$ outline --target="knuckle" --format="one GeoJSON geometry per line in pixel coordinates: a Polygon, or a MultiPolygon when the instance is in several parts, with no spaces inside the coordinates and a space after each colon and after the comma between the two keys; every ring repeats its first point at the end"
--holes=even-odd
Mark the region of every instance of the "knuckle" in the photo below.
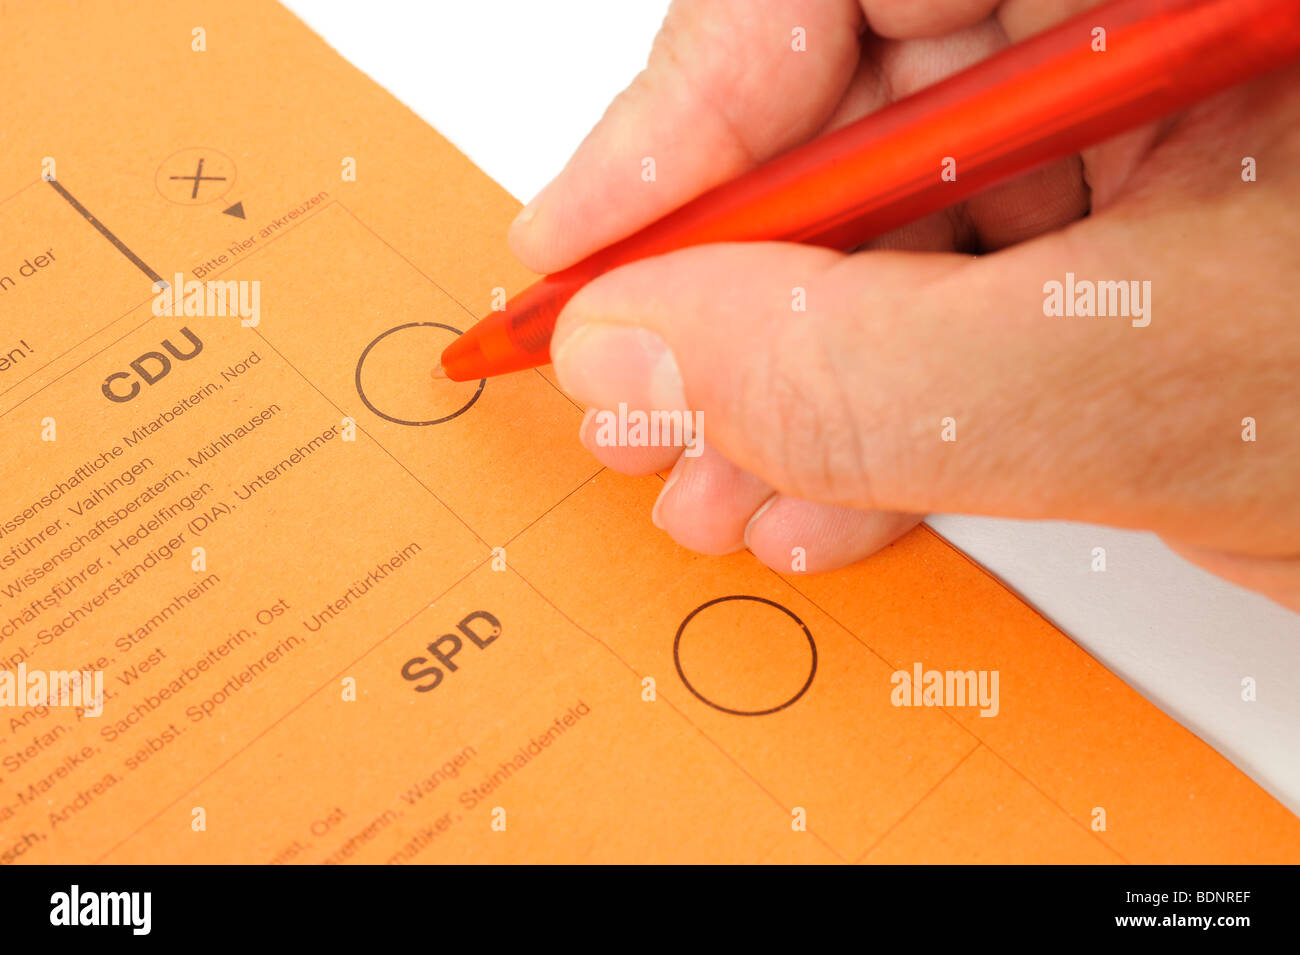
{"type": "Polygon", "coordinates": [[[787,492],[806,499],[863,506],[869,503],[870,493],[867,464],[868,439],[857,398],[833,354],[833,345],[801,327],[776,336],[764,367],[746,375],[744,419],[751,431],[749,446],[763,449],[768,480],[787,492]]]}

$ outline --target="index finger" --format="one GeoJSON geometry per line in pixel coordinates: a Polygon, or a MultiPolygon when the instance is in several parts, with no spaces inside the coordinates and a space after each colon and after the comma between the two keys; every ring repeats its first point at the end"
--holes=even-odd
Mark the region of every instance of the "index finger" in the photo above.
{"type": "Polygon", "coordinates": [[[525,209],[510,231],[510,245],[524,264],[538,272],[554,272],[632,232],[705,191],[807,139],[826,122],[850,82],[859,59],[859,35],[864,22],[857,0],[676,0],[652,49],[648,66],[613,103],[555,180],[525,209]]]}

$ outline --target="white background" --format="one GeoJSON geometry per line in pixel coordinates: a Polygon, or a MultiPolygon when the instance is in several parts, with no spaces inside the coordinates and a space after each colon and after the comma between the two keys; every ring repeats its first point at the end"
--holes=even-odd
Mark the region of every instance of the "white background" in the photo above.
{"type": "MultiPolygon", "coordinates": [[[[1185,564],[1151,535],[1079,525],[935,516],[930,525],[992,571],[1115,673],[1238,765],[1294,811],[1300,812],[1300,617],[1185,564]],[[1258,702],[1241,701],[1241,680],[1249,675],[1258,682],[1258,702]],[[1107,572],[1090,571],[1092,548],[1106,548],[1107,572]]],[[[291,0],[287,4],[340,52],[446,136],[522,202],[528,200],[558,170],[613,97],[642,68],[668,0],[291,0]]]]}

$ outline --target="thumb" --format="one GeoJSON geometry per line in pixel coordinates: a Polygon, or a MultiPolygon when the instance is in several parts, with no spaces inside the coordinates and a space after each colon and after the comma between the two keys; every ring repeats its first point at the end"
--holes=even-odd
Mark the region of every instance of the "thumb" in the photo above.
{"type": "Polygon", "coordinates": [[[849,256],[806,246],[771,243],[700,246],[626,266],[601,277],[577,294],[562,315],[551,350],[559,382],[578,400],[595,407],[695,411],[702,436],[734,463],[786,494],[822,503],[915,513],[954,511],[1030,517],[1067,516],[1131,524],[1124,516],[1105,512],[1092,455],[1111,422],[1092,369],[1114,366],[1120,337],[1135,339],[1128,321],[1074,322],[1044,317],[1044,282],[1063,275],[1062,260],[1088,275],[1103,268],[1054,234],[991,256],[870,252],[849,256]]]}

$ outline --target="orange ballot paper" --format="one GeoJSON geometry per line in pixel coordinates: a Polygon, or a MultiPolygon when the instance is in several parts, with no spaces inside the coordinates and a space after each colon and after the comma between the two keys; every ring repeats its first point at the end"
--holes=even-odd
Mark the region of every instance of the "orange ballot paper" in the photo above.
{"type": "Polygon", "coordinates": [[[1293,862],[1300,858],[1300,821],[1228,762],[1133,691],[924,526],[869,562],[816,578],[773,573],[748,556],[695,557],[653,529],[648,514],[661,483],[602,471],[574,439],[583,413],[541,371],[464,384],[428,379],[441,351],[498,297],[533,281],[508,253],[503,236],[518,204],[441,137],[274,3],[6,3],[0,21],[0,65],[6,97],[0,182],[0,862],[428,863],[449,861],[1028,862],[1293,862]]]}

